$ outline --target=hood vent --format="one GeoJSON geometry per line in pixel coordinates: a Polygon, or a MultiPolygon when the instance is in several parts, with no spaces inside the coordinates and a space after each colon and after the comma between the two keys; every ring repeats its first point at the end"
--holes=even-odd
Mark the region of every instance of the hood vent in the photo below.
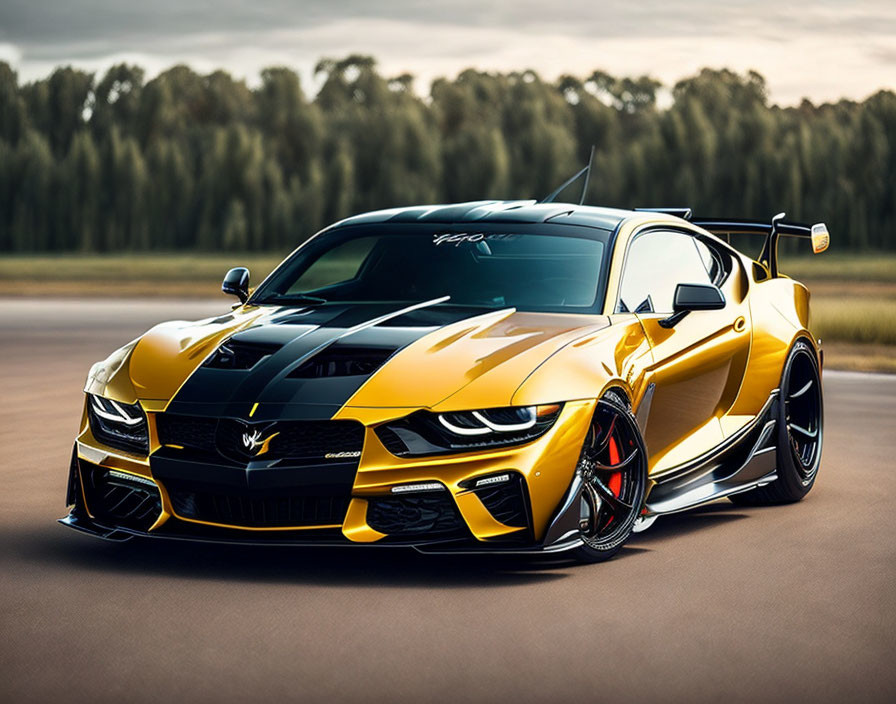
{"type": "Polygon", "coordinates": [[[251,369],[262,359],[274,353],[283,346],[279,344],[242,342],[231,339],[220,345],[214,354],[202,365],[207,368],[220,369],[245,370],[251,369]]]}
{"type": "Polygon", "coordinates": [[[322,351],[290,373],[288,378],[296,378],[305,379],[356,376],[369,376],[379,368],[396,350],[385,348],[338,347],[333,346],[322,351]]]}

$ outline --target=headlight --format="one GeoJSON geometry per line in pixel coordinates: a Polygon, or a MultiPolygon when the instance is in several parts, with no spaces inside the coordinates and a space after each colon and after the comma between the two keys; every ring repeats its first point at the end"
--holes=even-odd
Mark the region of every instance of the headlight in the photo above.
{"type": "Polygon", "coordinates": [[[539,406],[512,407],[443,413],[419,411],[399,420],[382,425],[376,429],[377,436],[388,450],[397,456],[420,456],[469,451],[484,448],[511,446],[529,442],[544,434],[555,422],[562,408],[562,403],[539,406]]]}
{"type": "Polygon", "coordinates": [[[146,417],[139,404],[125,404],[91,394],[87,394],[87,410],[91,431],[98,441],[111,447],[146,456],[149,451],[148,431],[146,417]]]}

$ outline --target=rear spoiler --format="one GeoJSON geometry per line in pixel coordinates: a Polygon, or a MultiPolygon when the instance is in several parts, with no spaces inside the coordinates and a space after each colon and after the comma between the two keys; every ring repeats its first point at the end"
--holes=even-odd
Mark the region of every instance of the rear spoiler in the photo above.
{"type": "Polygon", "coordinates": [[[659,212],[683,218],[716,235],[747,234],[763,235],[766,239],[758,260],[768,268],[771,277],[778,277],[777,254],[777,243],[780,236],[809,239],[812,245],[813,253],[818,254],[826,250],[830,242],[829,232],[824,222],[811,225],[783,221],[785,213],[776,214],[770,222],[762,222],[732,218],[712,218],[693,216],[689,208],[636,208],[640,211],[659,212]]]}

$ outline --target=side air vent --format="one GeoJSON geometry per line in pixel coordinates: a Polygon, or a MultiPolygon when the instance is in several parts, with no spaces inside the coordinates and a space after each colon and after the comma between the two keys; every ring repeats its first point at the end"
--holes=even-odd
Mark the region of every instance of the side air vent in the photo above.
{"type": "Polygon", "coordinates": [[[101,522],[108,522],[114,525],[140,531],[146,531],[156,522],[162,510],[160,493],[155,483],[151,480],[116,470],[104,468],[82,460],[78,460],[87,506],[89,513],[101,522]]]}
{"type": "Polygon", "coordinates": [[[394,353],[395,349],[347,347],[338,347],[334,346],[325,349],[304,363],[289,374],[289,378],[300,378],[304,379],[355,376],[368,376],[375,371],[394,353]]]}
{"type": "Polygon", "coordinates": [[[276,352],[282,345],[276,344],[254,343],[229,340],[219,346],[215,353],[202,365],[207,368],[243,370],[251,369],[262,359],[276,352]]]}
{"type": "Polygon", "coordinates": [[[489,479],[481,480],[482,486],[474,486],[473,490],[486,508],[498,522],[515,527],[528,527],[529,523],[525,489],[522,476],[516,473],[492,475],[491,480],[495,480],[494,484],[488,483],[489,479]],[[509,475],[509,480],[501,482],[497,481],[509,475]]]}
{"type": "Polygon", "coordinates": [[[397,456],[402,457],[408,455],[409,451],[407,446],[397,433],[386,425],[381,425],[375,431],[377,436],[385,448],[391,453],[397,456]]]}

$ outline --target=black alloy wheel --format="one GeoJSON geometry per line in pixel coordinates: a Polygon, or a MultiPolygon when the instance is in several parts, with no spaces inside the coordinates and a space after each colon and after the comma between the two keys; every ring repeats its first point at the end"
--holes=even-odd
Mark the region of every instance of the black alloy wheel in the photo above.
{"type": "Polygon", "coordinates": [[[782,375],[778,407],[776,464],[777,479],[767,485],[729,497],[732,502],[741,505],[763,505],[789,503],[801,500],[811,489],[814,484],[821,461],[823,433],[823,398],[819,365],[815,349],[804,339],[800,339],[793,346],[788,356],[782,375]]]}
{"type": "Polygon", "coordinates": [[[647,464],[645,447],[636,421],[627,403],[610,392],[598,402],[582,451],[577,469],[582,485],[579,528],[582,545],[574,550],[575,556],[582,561],[597,562],[606,560],[615,555],[630,535],[643,506],[647,482],[647,464]]]}

